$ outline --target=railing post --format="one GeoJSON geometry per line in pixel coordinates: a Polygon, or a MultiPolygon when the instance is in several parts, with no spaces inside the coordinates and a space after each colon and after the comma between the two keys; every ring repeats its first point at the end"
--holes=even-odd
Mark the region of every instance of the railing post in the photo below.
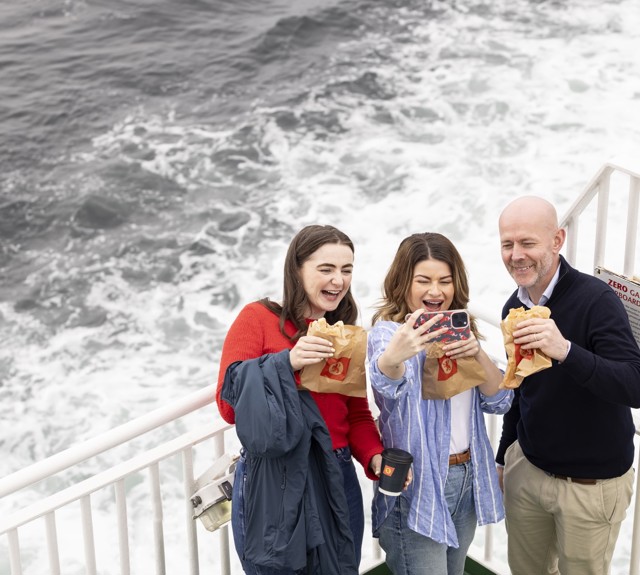
{"type": "Polygon", "coordinates": [[[383,554],[382,549],[379,543],[379,539],[373,537],[372,542],[372,546],[374,558],[377,560],[381,560],[383,554]]]}
{"type": "Polygon", "coordinates": [[[606,242],[608,211],[611,171],[604,171],[598,185],[598,194],[597,215],[594,254],[594,263],[593,267],[604,265],[606,242]]]}
{"type": "Polygon", "coordinates": [[[80,498],[84,544],[86,568],[86,573],[89,575],[97,575],[96,567],[95,544],[93,526],[92,513],[91,508],[90,495],[87,495],[80,498]]]}
{"type": "Polygon", "coordinates": [[[630,177],[629,197],[627,219],[627,226],[624,258],[623,273],[626,277],[632,277],[635,272],[634,267],[635,263],[636,243],[638,225],[638,221],[640,186],[640,179],[634,176],[630,177]]]}
{"type": "MultiPolygon", "coordinates": [[[[231,575],[230,549],[229,542],[229,524],[219,528],[220,563],[221,571],[220,575],[231,575]]],[[[224,435],[220,435],[213,438],[214,448],[214,458],[219,458],[223,456],[225,452],[224,435]]]]}
{"type": "Polygon", "coordinates": [[[129,540],[126,501],[126,497],[124,479],[121,479],[114,484],[118,532],[120,558],[120,569],[121,575],[130,575],[130,563],[129,540]]]}
{"type": "Polygon", "coordinates": [[[45,516],[46,534],[48,550],[50,575],[60,575],[60,566],[58,545],[55,512],[50,512],[45,516]]]}
{"type": "MultiPolygon", "coordinates": [[[[489,562],[493,561],[494,533],[494,526],[488,523],[485,528],[484,557],[485,561],[489,562]]],[[[493,415],[488,415],[487,420],[488,418],[488,436],[495,453],[497,446],[498,439],[497,437],[498,433],[497,428],[497,416],[493,415]]]]}
{"type": "Polygon", "coordinates": [[[7,532],[9,547],[9,555],[11,575],[22,575],[22,570],[20,553],[19,538],[17,529],[13,529],[7,532]]]}
{"type": "Polygon", "coordinates": [[[149,479],[151,487],[153,516],[156,575],[165,575],[166,571],[164,541],[163,518],[163,513],[160,482],[159,467],[158,463],[154,463],[149,468],[149,479]]]}
{"type": "Polygon", "coordinates": [[[576,265],[577,253],[578,220],[576,216],[568,219],[565,224],[567,234],[566,241],[566,259],[572,266],[576,265]]]}
{"type": "Polygon", "coordinates": [[[199,575],[198,545],[196,527],[193,517],[193,507],[191,501],[191,496],[193,495],[194,483],[193,458],[192,447],[182,450],[183,477],[185,500],[186,524],[188,549],[188,553],[190,564],[190,571],[191,575],[199,575]]]}

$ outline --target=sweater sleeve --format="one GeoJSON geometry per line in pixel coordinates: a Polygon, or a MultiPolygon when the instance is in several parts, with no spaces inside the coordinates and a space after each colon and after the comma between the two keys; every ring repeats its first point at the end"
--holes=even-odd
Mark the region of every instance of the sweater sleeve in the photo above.
{"type": "Polygon", "coordinates": [[[371,459],[374,455],[382,453],[383,447],[379,433],[370,410],[367,398],[350,397],[348,401],[348,413],[349,431],[348,438],[351,451],[356,460],[361,463],[365,471],[367,477],[373,480],[379,479],[371,470],[369,466],[371,459]]]}
{"type": "Polygon", "coordinates": [[[597,298],[593,298],[585,315],[588,322],[586,330],[588,334],[587,349],[573,341],[568,356],[558,368],[565,370],[569,377],[603,400],[635,408],[640,407],[640,352],[630,327],[626,311],[621,301],[613,291],[607,288],[597,298]]]}
{"type": "Polygon", "coordinates": [[[235,414],[233,408],[221,398],[221,392],[224,381],[225,372],[232,363],[260,357],[264,352],[264,335],[261,323],[253,306],[261,304],[254,303],[244,307],[230,327],[225,339],[222,350],[216,395],[216,400],[220,414],[227,423],[235,423],[235,414]]]}

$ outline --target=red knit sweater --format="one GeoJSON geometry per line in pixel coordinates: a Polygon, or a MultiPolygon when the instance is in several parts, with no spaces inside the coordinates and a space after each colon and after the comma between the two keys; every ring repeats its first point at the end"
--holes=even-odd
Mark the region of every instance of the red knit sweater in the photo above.
{"type": "MultiPolygon", "coordinates": [[[[235,423],[235,414],[233,408],[220,397],[226,368],[233,362],[256,358],[269,353],[276,353],[294,346],[280,331],[278,316],[259,303],[254,301],[243,308],[229,330],[223,345],[216,397],[219,410],[226,422],[235,423]]],[[[373,456],[382,452],[383,447],[366,398],[351,397],[335,393],[311,393],[325,421],[332,440],[334,449],[349,446],[355,459],[361,463],[370,479],[377,479],[368,466],[373,456]]],[[[293,335],[297,330],[289,320],[285,325],[286,333],[293,335]]],[[[296,379],[299,383],[299,373],[295,372],[296,379]]]]}

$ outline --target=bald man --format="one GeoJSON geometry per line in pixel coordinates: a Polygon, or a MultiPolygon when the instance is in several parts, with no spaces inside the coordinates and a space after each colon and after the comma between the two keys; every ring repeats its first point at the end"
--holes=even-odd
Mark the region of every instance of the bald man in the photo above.
{"type": "Polygon", "coordinates": [[[503,319],[513,307],[544,305],[551,310],[551,319],[532,319],[521,322],[514,333],[514,342],[524,349],[539,349],[552,359],[552,366],[526,378],[516,392],[511,410],[504,416],[502,436],[496,458],[499,467],[504,465],[504,497],[508,538],[508,558],[512,575],[607,575],[621,523],[631,500],[634,478],[634,427],[630,407],[640,407],[640,352],[631,330],[627,314],[617,295],[605,282],[573,269],[560,254],[565,240],[565,230],[559,228],[556,211],[552,204],[539,197],[527,196],[516,199],[505,208],[498,221],[503,262],[518,286],[501,311],[503,319]]]}

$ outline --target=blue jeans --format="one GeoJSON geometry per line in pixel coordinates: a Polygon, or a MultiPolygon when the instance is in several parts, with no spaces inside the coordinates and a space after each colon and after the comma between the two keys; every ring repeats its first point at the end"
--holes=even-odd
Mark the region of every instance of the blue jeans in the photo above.
{"type": "MultiPolygon", "coordinates": [[[[298,571],[292,570],[280,570],[257,565],[244,560],[245,519],[244,506],[244,492],[246,477],[246,461],[242,450],[241,456],[237,463],[234,479],[232,502],[232,516],[231,523],[235,547],[242,564],[243,569],[247,575],[301,575],[306,573],[306,568],[298,571]]],[[[344,447],[334,451],[342,472],[345,492],[349,508],[349,520],[354,540],[357,564],[360,562],[364,528],[364,510],[361,490],[349,447],[344,447]]]]}
{"type": "Polygon", "coordinates": [[[407,527],[407,519],[409,511],[409,501],[402,495],[398,496],[394,507],[381,526],[379,532],[380,544],[386,554],[386,561],[394,575],[463,575],[466,555],[469,547],[474,538],[477,522],[472,485],[472,462],[450,466],[445,487],[445,495],[448,508],[455,526],[459,544],[458,548],[448,547],[416,532],[407,527]]]}

